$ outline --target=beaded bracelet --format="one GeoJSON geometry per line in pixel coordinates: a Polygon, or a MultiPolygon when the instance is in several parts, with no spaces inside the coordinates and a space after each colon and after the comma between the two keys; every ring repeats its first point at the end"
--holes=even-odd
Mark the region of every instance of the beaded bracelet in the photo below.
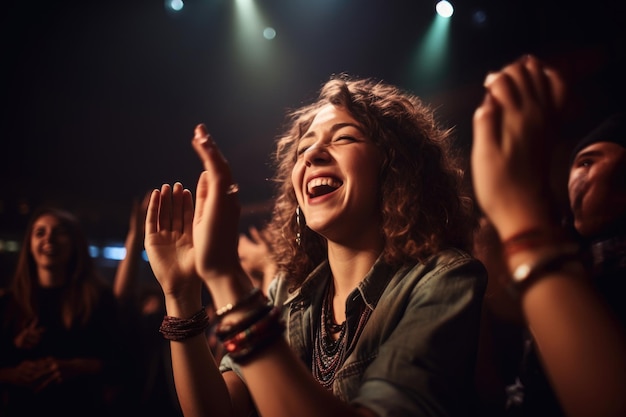
{"type": "Polygon", "coordinates": [[[242,331],[230,337],[222,342],[225,350],[230,355],[232,359],[241,364],[245,363],[282,335],[285,327],[280,318],[281,309],[275,306],[270,312],[242,331]]]}
{"type": "Polygon", "coordinates": [[[215,331],[215,335],[222,343],[236,334],[243,331],[270,313],[273,307],[274,306],[268,302],[254,309],[248,311],[241,319],[234,323],[227,323],[225,324],[220,321],[216,326],[215,331]]]}
{"type": "Polygon", "coordinates": [[[209,319],[204,307],[188,319],[183,319],[165,315],[159,330],[166,340],[181,341],[195,336],[204,332],[209,325],[209,319]]]}

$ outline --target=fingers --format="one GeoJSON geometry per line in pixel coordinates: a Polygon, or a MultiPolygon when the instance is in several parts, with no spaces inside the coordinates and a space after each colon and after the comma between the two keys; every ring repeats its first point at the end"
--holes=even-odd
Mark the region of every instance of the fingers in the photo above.
{"type": "Polygon", "coordinates": [[[171,230],[172,206],[172,187],[168,184],[163,184],[161,188],[161,196],[158,215],[158,230],[171,230]]]}
{"type": "Polygon", "coordinates": [[[160,190],[154,190],[151,195],[147,207],[145,224],[146,234],[162,231],[170,231],[180,233],[191,232],[193,217],[193,198],[191,193],[188,189],[184,189],[180,182],[176,182],[172,187],[168,184],[163,184],[160,190]]]}
{"type": "Polygon", "coordinates": [[[528,86],[528,93],[541,104],[542,108],[546,109],[553,107],[551,96],[550,81],[545,72],[543,63],[535,57],[531,55],[527,55],[524,60],[524,71],[528,76],[530,82],[528,86]]]}
{"type": "Polygon", "coordinates": [[[255,226],[251,226],[249,229],[249,232],[252,240],[257,243],[264,242],[264,239],[259,231],[255,226]]]}
{"type": "Polygon", "coordinates": [[[209,175],[207,171],[202,171],[199,178],[197,185],[196,192],[196,197],[195,218],[197,222],[202,218],[204,213],[205,201],[207,200],[208,192],[208,179],[209,175]]]}
{"type": "Polygon", "coordinates": [[[484,81],[484,85],[494,98],[506,111],[519,110],[529,105],[534,106],[538,103],[545,112],[562,104],[564,100],[564,85],[558,74],[553,70],[549,69],[538,59],[531,55],[527,55],[506,66],[499,71],[488,75],[484,81]],[[558,99],[558,104],[555,99],[558,99]]]}
{"type": "Polygon", "coordinates": [[[475,111],[473,117],[473,125],[474,137],[472,149],[473,158],[479,155],[482,158],[487,158],[483,155],[492,147],[499,148],[501,136],[500,132],[502,112],[500,107],[491,94],[487,92],[482,103],[475,111]]]}
{"type": "Polygon", "coordinates": [[[497,72],[488,74],[484,82],[484,86],[487,90],[498,103],[506,109],[514,109],[520,107],[523,101],[522,93],[527,87],[529,81],[522,68],[521,62],[513,62],[497,72]]]}
{"type": "Polygon", "coordinates": [[[561,75],[555,70],[551,68],[545,68],[544,72],[549,82],[552,98],[554,102],[557,111],[562,111],[565,106],[566,102],[567,94],[567,88],[566,83],[561,75]]]}
{"type": "Polygon", "coordinates": [[[182,232],[191,236],[192,232],[193,220],[194,211],[193,202],[193,198],[190,190],[185,188],[182,192],[183,208],[183,227],[182,232]]]}
{"type": "Polygon", "coordinates": [[[173,231],[182,233],[184,225],[183,218],[183,187],[180,182],[176,182],[173,186],[172,191],[172,196],[171,229],[173,231]]]}
{"type": "Polygon", "coordinates": [[[146,213],[145,228],[147,234],[152,234],[157,233],[158,229],[158,216],[160,201],[160,191],[156,189],[151,192],[148,204],[146,213]]]}
{"type": "Polygon", "coordinates": [[[207,131],[204,124],[200,124],[195,127],[192,143],[194,149],[203,163],[204,168],[209,174],[210,189],[214,189],[220,192],[226,192],[229,185],[233,183],[230,169],[226,160],[221,153],[210,135],[207,131]]]}

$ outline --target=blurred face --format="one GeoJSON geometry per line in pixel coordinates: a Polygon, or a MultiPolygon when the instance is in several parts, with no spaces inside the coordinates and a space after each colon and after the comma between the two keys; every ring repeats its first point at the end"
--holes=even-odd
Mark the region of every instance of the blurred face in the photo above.
{"type": "Polygon", "coordinates": [[[585,237],[594,237],[610,231],[611,227],[620,219],[624,218],[626,211],[626,148],[611,142],[598,142],[590,145],[578,152],[570,170],[568,187],[570,204],[574,217],[574,225],[578,232],[585,237]]]}
{"type": "Polygon", "coordinates": [[[39,268],[52,269],[60,267],[65,267],[69,261],[72,251],[72,242],[69,233],[55,216],[48,214],[44,214],[35,221],[30,239],[30,246],[31,252],[36,263],[39,268]]]}
{"type": "Polygon", "coordinates": [[[379,175],[382,158],[381,154],[361,125],[345,109],[329,104],[319,110],[308,130],[299,141],[297,160],[292,172],[292,183],[301,209],[305,217],[308,227],[332,241],[339,241],[355,238],[378,228],[380,215],[378,198],[380,183],[379,175]]]}

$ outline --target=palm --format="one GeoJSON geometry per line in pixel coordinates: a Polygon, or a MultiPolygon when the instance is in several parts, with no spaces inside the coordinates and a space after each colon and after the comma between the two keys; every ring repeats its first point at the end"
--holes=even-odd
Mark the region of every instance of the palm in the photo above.
{"type": "Polygon", "coordinates": [[[193,286],[199,287],[200,282],[195,271],[194,249],[192,235],[193,209],[192,197],[189,190],[184,190],[181,183],[177,183],[172,187],[166,184],[162,186],[161,191],[155,191],[151,197],[146,216],[145,246],[152,269],[165,294],[177,294],[193,286]]]}
{"type": "Polygon", "coordinates": [[[176,283],[189,279],[196,280],[194,257],[193,244],[191,237],[177,232],[165,231],[159,231],[155,233],[146,234],[145,245],[152,270],[165,291],[168,289],[173,290],[176,283]]]}

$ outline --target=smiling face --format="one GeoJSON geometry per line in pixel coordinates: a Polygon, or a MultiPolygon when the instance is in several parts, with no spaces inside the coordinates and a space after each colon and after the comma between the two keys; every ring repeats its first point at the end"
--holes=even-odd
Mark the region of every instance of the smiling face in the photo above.
{"type": "Polygon", "coordinates": [[[34,222],[30,239],[30,247],[32,255],[39,269],[46,269],[53,270],[64,269],[67,265],[70,259],[72,252],[72,240],[70,235],[66,228],[56,216],[49,214],[44,214],[34,222]]]}
{"type": "Polygon", "coordinates": [[[298,202],[305,217],[308,227],[332,241],[346,243],[350,240],[360,239],[366,236],[377,236],[380,223],[379,191],[380,185],[379,175],[382,157],[380,152],[358,122],[345,109],[329,104],[320,109],[309,128],[298,142],[297,159],[292,172],[292,182],[298,202]]]}
{"type": "Polygon", "coordinates": [[[571,167],[568,185],[570,204],[574,217],[574,226],[580,234],[586,237],[596,237],[608,231],[619,221],[623,221],[626,214],[626,149],[618,144],[610,142],[596,142],[584,148],[578,152],[571,167]]]}

